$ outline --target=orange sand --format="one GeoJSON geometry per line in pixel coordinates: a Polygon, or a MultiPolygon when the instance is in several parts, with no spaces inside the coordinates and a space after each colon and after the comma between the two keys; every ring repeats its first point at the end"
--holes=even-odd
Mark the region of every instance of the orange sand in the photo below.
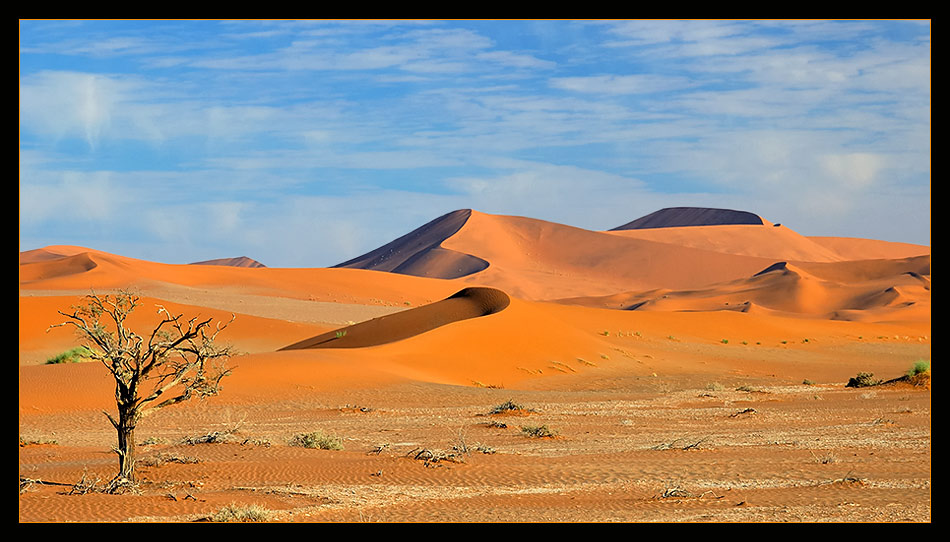
{"type": "Polygon", "coordinates": [[[69,329],[45,330],[86,293],[131,289],[144,298],[130,324],[148,330],[158,303],[176,312],[235,321],[221,337],[241,351],[219,396],[167,409],[143,421],[136,435],[159,442],[141,447],[143,488],[140,495],[65,495],[62,487],[34,484],[19,496],[19,521],[186,521],[205,518],[230,502],[265,504],[282,521],[930,521],[930,391],[904,386],[846,391],[847,378],[865,370],[885,379],[901,375],[917,359],[930,359],[930,256],[914,247],[872,241],[801,237],[783,225],[710,226],[595,232],[530,219],[471,213],[455,214],[393,267],[419,275],[460,277],[444,279],[359,269],[288,269],[159,264],[77,247],[56,246],[20,253],[19,428],[21,439],[57,442],[20,447],[20,477],[75,483],[84,473],[106,479],[115,468],[114,433],[100,410],[114,410],[111,379],[103,367],[92,364],[44,365],[45,359],[77,343],[69,329]],[[289,447],[291,435],[320,428],[343,436],[344,452],[289,447]],[[505,418],[508,429],[489,425],[488,409],[511,398],[537,411],[523,418],[505,418]],[[462,461],[427,464],[405,457],[422,448],[448,450],[466,443],[462,461]],[[229,444],[179,445],[183,437],[228,429],[229,444]],[[530,439],[517,427],[546,424],[559,433],[555,439],[530,439]],[[172,456],[194,456],[196,463],[154,462],[172,456]],[[694,450],[675,449],[680,439],[701,441],[694,450]],[[497,454],[476,453],[476,444],[490,446],[497,454]],[[684,490],[677,496],[662,496],[673,485],[684,490]]]}

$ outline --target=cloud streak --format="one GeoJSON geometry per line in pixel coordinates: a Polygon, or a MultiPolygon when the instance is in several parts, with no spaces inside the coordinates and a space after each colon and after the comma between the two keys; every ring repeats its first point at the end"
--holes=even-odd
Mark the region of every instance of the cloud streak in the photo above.
{"type": "Polygon", "coordinates": [[[931,54],[929,22],[745,21],[461,21],[291,22],[142,21],[20,22],[21,245],[71,243],[174,263],[243,254],[273,265],[330,265],[362,253],[456,207],[529,216],[590,228],[610,228],[667,205],[705,205],[747,209],[808,234],[861,236],[920,243],[929,243],[931,54]],[[890,220],[878,223],[861,218],[872,212],[886,212],[890,220]],[[309,246],[294,251],[292,239],[299,231],[309,246]]]}

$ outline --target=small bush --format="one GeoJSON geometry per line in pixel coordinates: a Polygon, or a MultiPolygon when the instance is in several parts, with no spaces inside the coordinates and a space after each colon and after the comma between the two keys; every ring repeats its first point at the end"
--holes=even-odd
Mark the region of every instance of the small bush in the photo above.
{"type": "Polygon", "coordinates": [[[709,391],[722,391],[726,388],[723,385],[718,382],[713,382],[706,385],[705,389],[709,391]]]}
{"type": "Polygon", "coordinates": [[[535,409],[526,409],[523,405],[515,403],[509,400],[492,408],[489,412],[490,415],[494,415],[512,412],[535,412],[535,409]]]}
{"type": "Polygon", "coordinates": [[[926,373],[930,371],[930,363],[925,360],[917,360],[911,368],[907,373],[907,376],[912,378],[918,375],[926,373]]]}
{"type": "Polygon", "coordinates": [[[550,430],[545,424],[540,426],[522,426],[521,429],[523,433],[530,437],[537,438],[553,438],[557,436],[557,432],[550,430]]]}
{"type": "Polygon", "coordinates": [[[860,372],[854,377],[850,378],[846,386],[847,387],[857,388],[868,387],[879,385],[882,381],[873,379],[873,373],[860,372]]]}
{"type": "Polygon", "coordinates": [[[221,509],[211,517],[211,521],[216,522],[260,522],[267,521],[273,513],[260,505],[238,505],[233,503],[221,509]]]}
{"type": "Polygon", "coordinates": [[[342,439],[328,435],[319,430],[311,433],[299,434],[295,435],[291,441],[291,445],[314,449],[331,450],[343,450],[342,439]]]}
{"type": "Polygon", "coordinates": [[[45,364],[77,363],[87,361],[91,358],[92,352],[90,349],[84,346],[79,346],[57,355],[46,360],[45,364]]]}

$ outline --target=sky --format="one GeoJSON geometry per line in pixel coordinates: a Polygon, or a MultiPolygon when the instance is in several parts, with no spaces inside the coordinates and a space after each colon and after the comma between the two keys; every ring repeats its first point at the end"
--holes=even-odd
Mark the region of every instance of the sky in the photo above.
{"type": "Polygon", "coordinates": [[[469,208],[488,213],[531,217],[593,230],[610,229],[665,207],[698,206],[747,210],[806,235],[859,237],[930,245],[931,173],[931,49],[929,21],[123,21],[19,21],[20,125],[19,235],[21,251],[57,244],[77,245],[141,259],[176,264],[246,255],[272,267],[328,267],[360,255],[455,209],[469,208]]]}

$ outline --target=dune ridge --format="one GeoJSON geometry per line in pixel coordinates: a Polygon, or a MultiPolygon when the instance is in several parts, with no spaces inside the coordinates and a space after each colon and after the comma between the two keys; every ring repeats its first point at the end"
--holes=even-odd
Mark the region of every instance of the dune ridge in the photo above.
{"type": "Polygon", "coordinates": [[[511,303],[508,295],[496,288],[470,287],[459,291],[443,300],[420,307],[381,317],[325,333],[284,347],[279,350],[290,350],[320,348],[359,348],[389,343],[415,336],[452,323],[497,313],[505,309],[511,303]]]}
{"type": "Polygon", "coordinates": [[[442,243],[459,231],[468,221],[472,213],[471,209],[462,209],[443,215],[399,238],[361,256],[333,266],[337,268],[353,268],[377,270],[409,275],[448,279],[456,278],[476,273],[488,267],[489,263],[481,258],[442,247],[442,243]]]}
{"type": "Polygon", "coordinates": [[[241,257],[216,259],[194,262],[188,265],[213,265],[239,267],[256,268],[265,268],[265,265],[255,260],[242,255],[241,257]]]}

